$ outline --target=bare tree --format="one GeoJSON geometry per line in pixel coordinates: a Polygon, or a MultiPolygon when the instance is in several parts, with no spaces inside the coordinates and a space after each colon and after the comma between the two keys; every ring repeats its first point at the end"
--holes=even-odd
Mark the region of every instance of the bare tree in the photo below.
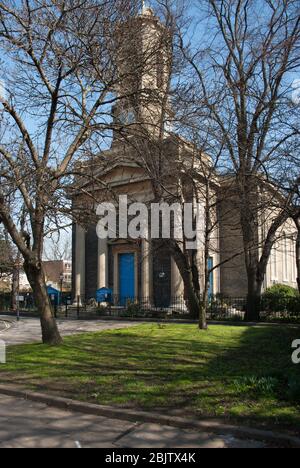
{"type": "Polygon", "coordinates": [[[71,260],[72,252],[72,248],[70,238],[64,239],[61,238],[61,233],[55,233],[57,234],[46,241],[45,252],[44,256],[46,260],[71,260]]]}
{"type": "Polygon", "coordinates": [[[61,338],[52,311],[47,293],[42,262],[45,236],[65,222],[65,216],[76,216],[76,211],[72,212],[69,195],[66,191],[76,170],[76,161],[84,159],[86,151],[104,139],[110,126],[110,106],[115,98],[112,92],[120,78],[116,76],[115,37],[116,25],[136,12],[136,3],[123,0],[109,0],[97,2],[90,0],[41,0],[21,1],[8,0],[0,2],[0,40],[1,56],[6,58],[2,62],[3,76],[0,101],[1,109],[0,219],[23,258],[24,268],[33,291],[35,302],[40,313],[43,342],[52,345],[61,344],[61,338]]]}
{"type": "Polygon", "coordinates": [[[289,0],[284,2],[277,0],[272,1],[226,0],[217,1],[210,0],[199,2],[199,11],[206,12],[206,22],[210,32],[208,42],[202,34],[202,44],[188,44],[183,35],[179,33],[181,41],[180,47],[185,58],[189,63],[192,76],[191,85],[195,91],[193,95],[194,102],[198,104],[198,111],[204,127],[209,128],[213,145],[218,148],[223,147],[223,163],[231,174],[234,182],[234,198],[239,211],[243,240],[245,263],[248,281],[248,303],[246,320],[258,319],[261,292],[269,257],[276,238],[276,233],[289,217],[288,207],[290,199],[280,203],[272,191],[269,196],[267,187],[262,188],[262,180],[274,180],[281,165],[280,152],[293,141],[298,132],[296,123],[299,111],[291,103],[291,81],[290,74],[299,69],[300,62],[299,53],[300,27],[299,6],[297,1],[289,0]],[[268,214],[268,222],[264,239],[258,240],[259,214],[271,208],[273,215],[268,214]]]}
{"type": "MultiPolygon", "coordinates": [[[[212,253],[219,254],[219,245],[218,233],[219,221],[217,213],[220,197],[217,172],[222,150],[214,148],[214,157],[210,157],[210,148],[211,133],[206,131],[206,140],[199,129],[203,124],[194,108],[200,101],[195,102],[189,83],[184,83],[185,64],[179,51],[181,43],[176,32],[181,25],[180,18],[184,18],[183,14],[184,8],[183,4],[174,9],[174,1],[159,2],[164,25],[162,29],[161,46],[163,53],[160,66],[165,71],[161,86],[161,91],[155,117],[150,125],[140,122],[126,128],[128,134],[122,131],[121,138],[131,150],[131,159],[145,171],[151,183],[153,197],[151,203],[165,202],[179,204],[181,211],[180,220],[183,236],[179,238],[173,235],[171,239],[161,239],[152,244],[154,256],[159,255],[164,251],[168,251],[175,261],[183,280],[185,300],[190,314],[199,321],[199,328],[207,329],[207,310],[209,299],[210,277],[221,264],[217,261],[210,267],[209,262],[212,253]],[[201,242],[196,245],[198,239],[186,237],[184,229],[184,208],[187,203],[194,204],[193,216],[193,228],[201,223],[201,242]],[[197,211],[201,205],[201,214],[197,211]],[[195,245],[191,249],[192,241],[195,245]]],[[[142,103],[145,108],[153,106],[153,97],[151,93],[142,103]]],[[[230,261],[235,254],[225,261],[230,261]]]]}

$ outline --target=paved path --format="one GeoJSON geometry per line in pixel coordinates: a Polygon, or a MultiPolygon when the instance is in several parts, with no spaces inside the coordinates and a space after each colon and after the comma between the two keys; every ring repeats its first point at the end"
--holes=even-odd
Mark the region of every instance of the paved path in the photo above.
{"type": "Polygon", "coordinates": [[[0,320],[0,332],[5,330],[7,329],[7,325],[6,322],[0,320]]]}
{"type": "MultiPolygon", "coordinates": [[[[26,343],[41,342],[41,328],[39,319],[22,318],[19,322],[14,322],[10,328],[5,330],[1,329],[1,323],[3,327],[3,322],[0,318],[0,339],[5,340],[7,345],[13,345],[26,343]]],[[[135,323],[125,322],[111,322],[96,320],[98,321],[78,321],[74,320],[62,321],[57,321],[61,335],[66,336],[86,332],[90,332],[113,329],[127,328],[136,325],[135,323]]]]}
{"type": "Polygon", "coordinates": [[[43,404],[31,402],[11,397],[0,395],[0,448],[102,448],[227,448],[263,448],[263,443],[251,441],[242,441],[230,436],[218,436],[207,433],[202,433],[154,424],[135,423],[65,411],[49,407],[43,404]]]}

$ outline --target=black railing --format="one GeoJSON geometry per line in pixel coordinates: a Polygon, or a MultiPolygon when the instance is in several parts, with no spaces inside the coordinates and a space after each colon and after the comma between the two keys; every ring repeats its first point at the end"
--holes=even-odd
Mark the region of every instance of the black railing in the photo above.
{"type": "MultiPolygon", "coordinates": [[[[107,317],[141,319],[168,319],[196,320],[189,312],[185,298],[182,296],[172,297],[168,305],[161,305],[156,301],[148,297],[128,298],[115,295],[109,297],[106,303],[99,304],[93,299],[86,301],[85,298],[79,296],[71,306],[67,305],[58,309],[57,316],[63,318],[94,319],[107,317]]],[[[207,316],[208,320],[217,321],[226,321],[239,322],[245,319],[247,303],[246,297],[227,297],[219,295],[210,297],[207,312],[207,316]]],[[[300,321],[300,309],[297,314],[284,310],[274,313],[268,310],[262,300],[260,309],[261,321],[300,321]]]]}
{"type": "MultiPolygon", "coordinates": [[[[191,320],[195,319],[189,312],[186,300],[183,296],[178,296],[171,298],[168,304],[160,305],[158,301],[148,297],[142,298],[122,297],[115,295],[109,297],[106,303],[97,304],[94,298],[87,301],[82,297],[78,296],[72,305],[58,308],[57,315],[60,318],[75,318],[82,319],[108,317],[123,318],[168,319],[175,319],[191,320]]],[[[244,319],[246,307],[246,298],[219,298],[211,297],[209,302],[207,315],[209,320],[231,320],[236,321],[244,319]]]]}
{"type": "MultiPolygon", "coordinates": [[[[0,293],[0,314],[4,315],[15,316],[18,314],[21,317],[35,317],[39,316],[39,312],[34,302],[33,295],[32,293],[23,293],[21,292],[19,296],[18,306],[18,310],[13,310],[12,306],[11,293],[0,293]]],[[[55,302],[50,300],[53,310],[53,315],[57,315],[58,308],[62,307],[66,307],[66,304],[71,304],[70,297],[70,293],[63,293],[62,299],[59,299],[61,303],[57,304],[55,302]]]]}
{"type": "Polygon", "coordinates": [[[93,299],[87,301],[79,295],[73,304],[63,307],[57,309],[57,316],[59,317],[83,319],[88,318],[114,317],[127,318],[190,318],[186,303],[182,296],[172,298],[167,307],[161,305],[148,297],[142,298],[124,297],[113,295],[108,298],[107,302],[99,304],[93,299]]]}
{"type": "Polygon", "coordinates": [[[0,297],[0,311],[5,312],[9,311],[11,307],[11,296],[8,292],[8,294],[1,294],[0,297]]]}
{"type": "Polygon", "coordinates": [[[209,304],[207,313],[208,319],[213,320],[226,320],[239,321],[244,320],[246,311],[247,301],[245,297],[227,297],[219,295],[217,296],[212,296],[209,301],[209,304]]]}
{"type": "MultiPolygon", "coordinates": [[[[161,305],[158,300],[154,300],[148,297],[142,297],[134,298],[114,295],[107,298],[107,303],[97,303],[95,299],[87,300],[83,297],[78,296],[75,301],[71,301],[70,296],[66,296],[61,304],[52,304],[54,316],[59,319],[80,319],[82,320],[108,318],[151,319],[186,320],[194,320],[198,317],[192,317],[188,310],[187,303],[183,296],[178,296],[171,298],[168,305],[165,304],[161,305]]],[[[247,301],[245,297],[227,297],[219,295],[210,297],[207,312],[207,319],[213,321],[225,321],[240,322],[244,320],[247,306],[247,301]]],[[[260,307],[260,320],[270,322],[300,322],[300,310],[297,309],[292,311],[283,309],[283,310],[272,312],[262,299],[260,307]]],[[[38,311],[32,300],[28,300],[20,304],[20,317],[34,317],[38,316],[38,311]]],[[[0,295],[0,314],[14,315],[17,312],[11,310],[10,294],[0,295]]]]}

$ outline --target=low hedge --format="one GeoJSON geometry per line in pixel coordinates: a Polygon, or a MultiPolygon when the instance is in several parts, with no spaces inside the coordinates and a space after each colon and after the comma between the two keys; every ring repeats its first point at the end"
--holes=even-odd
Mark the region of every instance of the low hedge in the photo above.
{"type": "Polygon", "coordinates": [[[282,312],[280,313],[287,312],[296,315],[300,314],[300,296],[298,290],[294,288],[287,285],[278,284],[271,287],[266,290],[262,297],[262,309],[268,312],[273,313],[282,312]]]}

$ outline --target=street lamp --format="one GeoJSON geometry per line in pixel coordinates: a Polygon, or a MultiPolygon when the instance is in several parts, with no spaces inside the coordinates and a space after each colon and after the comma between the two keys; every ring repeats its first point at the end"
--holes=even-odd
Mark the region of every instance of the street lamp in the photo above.
{"type": "Polygon", "coordinates": [[[59,304],[61,307],[62,303],[62,299],[63,287],[64,275],[62,272],[60,275],[60,304],[59,304]]]}

